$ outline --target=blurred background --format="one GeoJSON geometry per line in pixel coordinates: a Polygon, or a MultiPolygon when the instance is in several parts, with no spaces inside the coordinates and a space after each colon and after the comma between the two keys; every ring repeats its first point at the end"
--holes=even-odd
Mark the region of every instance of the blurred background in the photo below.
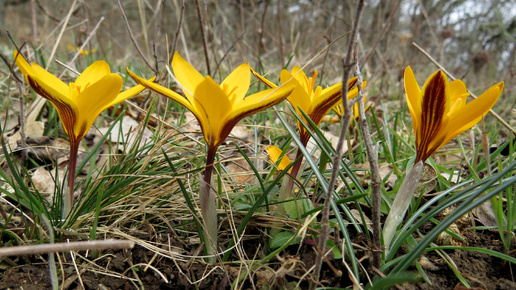
{"type": "MultiPolygon", "coordinates": [[[[317,69],[323,85],[341,81],[342,62],[348,46],[348,34],[351,29],[356,11],[356,1],[264,0],[225,0],[221,1],[195,0],[122,0],[121,5],[128,19],[132,32],[144,55],[152,66],[160,70],[168,63],[174,47],[197,69],[208,72],[200,26],[204,29],[211,73],[217,81],[240,63],[249,62],[254,69],[276,77],[284,66],[307,65],[307,74],[317,69]],[[328,44],[342,36],[325,52],[319,54],[328,44]]],[[[472,0],[453,1],[435,0],[376,1],[368,0],[365,4],[360,26],[359,58],[362,64],[364,76],[368,81],[368,96],[377,103],[403,99],[403,72],[406,66],[411,65],[420,84],[438,68],[411,43],[416,43],[427,51],[455,77],[463,79],[472,92],[479,94],[495,83],[505,80],[505,90],[495,109],[505,119],[514,125],[516,100],[515,94],[516,6],[513,0],[476,1],[472,0]]],[[[0,0],[0,51],[10,58],[14,48],[6,34],[8,30],[18,45],[26,42],[43,56],[48,57],[57,44],[55,58],[65,62],[71,59],[81,45],[86,44],[76,64],[81,69],[94,60],[105,59],[119,72],[123,73],[126,66],[138,69],[148,75],[152,73],[133,44],[117,1],[27,0],[0,0]]],[[[0,90],[5,93],[5,81],[8,75],[6,66],[2,62],[0,90]]],[[[63,70],[55,64],[51,65],[56,69],[63,70]]]]}

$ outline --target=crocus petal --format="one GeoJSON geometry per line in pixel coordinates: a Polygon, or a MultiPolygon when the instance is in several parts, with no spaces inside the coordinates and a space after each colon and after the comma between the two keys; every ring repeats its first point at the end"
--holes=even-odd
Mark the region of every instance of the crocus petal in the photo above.
{"type": "MultiPolygon", "coordinates": [[[[283,152],[282,151],[279,147],[273,145],[269,145],[266,149],[271,161],[273,164],[277,164],[280,157],[283,152]]],[[[287,155],[283,155],[283,156],[279,164],[278,165],[279,170],[283,170],[290,165],[291,161],[287,155]]]]}
{"type": "Polygon", "coordinates": [[[312,86],[303,70],[298,66],[294,66],[291,72],[286,71],[288,70],[283,70],[280,75],[281,83],[284,84],[292,78],[298,81],[299,83],[308,94],[311,95],[312,91],[312,86]]]}
{"type": "Polygon", "coordinates": [[[69,104],[73,102],[69,96],[69,87],[59,80],[55,77],[51,78],[46,74],[36,73],[38,74],[28,75],[26,77],[27,81],[32,88],[37,93],[42,97],[54,103],[62,103],[69,104]]]}
{"type": "Polygon", "coordinates": [[[101,60],[102,61],[97,61],[92,64],[83,71],[77,78],[75,82],[76,86],[83,90],[89,85],[93,84],[101,79],[105,76],[111,73],[110,67],[106,62],[101,60]]]}
{"type": "MultiPolygon", "coordinates": [[[[111,103],[106,106],[110,107],[120,103],[123,101],[128,99],[138,94],[143,91],[146,87],[142,85],[138,85],[134,86],[120,93],[111,103]]],[[[155,77],[150,78],[152,79],[147,80],[147,81],[152,83],[154,81],[155,77]]]]}
{"type": "Polygon", "coordinates": [[[201,124],[201,127],[206,140],[210,146],[217,148],[229,134],[232,128],[224,128],[224,123],[226,122],[228,113],[231,110],[232,106],[227,97],[220,87],[212,78],[208,76],[197,86],[194,93],[195,99],[194,107],[197,114],[193,112],[196,116],[201,124]],[[224,130],[229,130],[228,134],[220,133],[224,130]]]}
{"type": "Polygon", "coordinates": [[[31,66],[27,61],[22,54],[15,50],[13,54],[16,61],[16,63],[21,72],[25,75],[34,74],[34,72],[31,66]]]}
{"type": "Polygon", "coordinates": [[[191,97],[197,87],[205,78],[192,66],[185,60],[180,56],[178,52],[175,52],[172,62],[172,66],[175,76],[180,84],[184,88],[183,90],[186,95],[191,97]]]}
{"type": "Polygon", "coordinates": [[[277,85],[268,80],[264,77],[262,76],[252,69],[251,68],[251,73],[256,77],[262,82],[270,88],[276,88],[277,86],[277,85]]]}
{"type": "Polygon", "coordinates": [[[305,112],[310,114],[316,111],[321,112],[325,110],[324,114],[325,114],[340,101],[341,103],[342,99],[340,99],[342,87],[342,83],[338,83],[323,90],[318,86],[315,91],[320,90],[322,91],[315,95],[321,95],[314,99],[311,103],[309,107],[305,112]],[[322,110],[321,107],[325,107],[322,110]]]}
{"type": "MultiPolygon", "coordinates": [[[[27,81],[34,91],[42,97],[50,101],[57,111],[63,125],[64,130],[71,140],[69,141],[76,141],[75,137],[72,133],[74,129],[76,121],[76,112],[78,112],[78,109],[75,103],[73,103],[67,95],[63,95],[60,91],[56,91],[54,87],[48,85],[40,80],[37,75],[27,75],[27,81]]],[[[68,92],[68,87],[66,86],[65,92],[68,92]]]]}
{"type": "Polygon", "coordinates": [[[482,119],[481,118],[494,106],[502,92],[504,87],[504,82],[500,82],[489,89],[477,98],[470,102],[460,109],[454,112],[450,116],[450,122],[445,131],[446,135],[443,142],[443,145],[447,143],[452,139],[461,133],[469,129],[482,119]]]}
{"type": "Polygon", "coordinates": [[[234,107],[232,111],[228,114],[226,123],[224,124],[221,132],[222,140],[228,136],[232,129],[241,119],[273,106],[284,100],[293,91],[293,87],[288,85],[282,85],[280,88],[265,90],[246,97],[244,101],[240,103],[239,107],[234,107]]]}
{"type": "Polygon", "coordinates": [[[230,120],[235,120],[230,122],[235,124],[243,118],[258,112],[264,109],[266,109],[282,101],[292,93],[294,88],[290,85],[282,85],[281,87],[274,89],[270,89],[262,91],[246,97],[243,101],[239,103],[237,107],[233,107],[233,110],[228,114],[227,119],[230,120]]]}
{"type": "Polygon", "coordinates": [[[172,99],[182,105],[195,114],[195,110],[193,106],[186,98],[171,90],[167,88],[153,82],[140,77],[136,75],[128,69],[126,69],[129,75],[138,83],[156,92],[172,99]]]}
{"type": "Polygon", "coordinates": [[[227,76],[220,86],[224,91],[228,97],[229,101],[233,103],[236,101],[244,99],[246,94],[249,89],[251,78],[250,68],[248,63],[244,63],[236,68],[231,74],[227,76]]]}
{"type": "Polygon", "coordinates": [[[122,77],[117,74],[108,74],[96,82],[90,85],[82,92],[78,95],[76,104],[80,111],[76,113],[77,122],[75,123],[74,134],[78,139],[82,139],[92,125],[95,120],[101,112],[108,108],[110,103],[114,100],[122,88],[123,82],[122,77]]]}
{"type": "Polygon", "coordinates": [[[16,63],[22,73],[26,76],[32,76],[33,79],[37,79],[38,85],[42,89],[48,91],[44,95],[56,96],[53,98],[64,102],[69,102],[68,90],[69,90],[67,85],[59,79],[51,74],[35,63],[33,63],[31,67],[22,55],[15,52],[16,63]]]}
{"type": "Polygon", "coordinates": [[[404,78],[404,83],[406,94],[406,98],[409,109],[411,113],[414,128],[419,128],[419,116],[421,116],[421,91],[418,84],[414,74],[410,66],[405,69],[404,78]]]}
{"type": "Polygon", "coordinates": [[[422,112],[419,129],[416,133],[417,143],[417,155],[416,162],[427,159],[437,148],[431,145],[442,140],[435,139],[443,127],[442,124],[444,115],[446,111],[446,103],[449,98],[449,92],[447,86],[447,76],[440,70],[430,76],[423,87],[422,92],[421,112],[422,112]]]}

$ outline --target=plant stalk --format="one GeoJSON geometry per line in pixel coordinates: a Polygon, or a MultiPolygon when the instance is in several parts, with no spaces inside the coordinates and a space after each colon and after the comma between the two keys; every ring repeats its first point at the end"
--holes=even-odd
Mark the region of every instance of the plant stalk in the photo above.
{"type": "Polygon", "coordinates": [[[67,217],[71,211],[73,203],[74,195],[74,187],[75,183],[76,167],[78,154],[78,150],[80,142],[71,139],[70,144],[70,151],[68,167],[68,192],[65,191],[63,195],[64,201],[64,217],[67,217]]]}
{"type": "Polygon", "coordinates": [[[199,194],[200,198],[201,211],[204,222],[204,232],[205,252],[209,257],[208,262],[212,264],[216,262],[217,244],[217,219],[215,198],[215,194],[211,188],[211,181],[215,156],[216,148],[208,148],[206,167],[204,174],[204,178],[200,185],[200,190],[199,194]]]}
{"type": "Polygon", "coordinates": [[[385,222],[383,230],[384,241],[384,245],[386,249],[386,255],[389,251],[389,247],[398,226],[402,221],[408,208],[415,190],[419,183],[424,165],[424,161],[420,161],[415,164],[406,176],[399,190],[393,203],[389,214],[385,222]]]}
{"type": "MultiPolygon", "coordinates": [[[[302,164],[303,155],[302,157],[302,151],[299,149],[297,150],[295,162],[290,173],[292,177],[288,179],[287,183],[284,182],[283,181],[278,194],[278,204],[276,214],[277,217],[286,213],[285,204],[284,202],[293,195],[294,177],[296,179],[302,164]]],[[[277,234],[282,230],[279,228],[273,228],[270,233],[273,238],[277,234]]]]}

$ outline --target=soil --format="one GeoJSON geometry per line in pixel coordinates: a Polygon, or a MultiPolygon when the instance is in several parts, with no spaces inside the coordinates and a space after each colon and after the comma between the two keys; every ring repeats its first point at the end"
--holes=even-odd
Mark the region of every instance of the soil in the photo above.
{"type": "MultiPolygon", "coordinates": [[[[81,282],[86,289],[195,289],[228,289],[242,270],[238,265],[230,264],[213,268],[198,260],[175,263],[171,260],[154,257],[154,253],[139,246],[129,251],[107,251],[98,258],[87,261],[76,257],[79,275],[68,255],[61,255],[62,267],[57,262],[60,284],[63,271],[65,275],[65,286],[69,289],[80,289],[81,282]],[[131,266],[139,264],[148,264],[154,258],[152,265],[156,270],[142,266],[131,266]],[[190,281],[199,281],[193,286],[190,281]],[[204,276],[211,271],[210,275],[204,276]]],[[[299,280],[314,263],[314,251],[308,240],[300,249],[298,245],[292,246],[280,257],[268,265],[255,271],[242,285],[243,289],[294,289],[299,280]]],[[[516,289],[512,265],[495,257],[482,253],[467,251],[450,250],[446,252],[456,265],[458,270],[473,289],[516,289]]],[[[44,257],[21,257],[5,260],[3,264],[11,264],[0,271],[0,289],[14,288],[33,289],[42,289],[51,288],[48,266],[44,257]]],[[[416,284],[398,286],[404,289],[466,289],[443,259],[435,251],[424,254],[428,262],[422,266],[432,285],[422,281],[416,284]]],[[[497,233],[489,231],[471,231],[467,230],[462,233],[470,246],[502,251],[502,244],[497,233]]],[[[334,259],[331,266],[326,264],[323,268],[321,280],[326,286],[339,287],[348,287],[352,285],[348,277],[346,268],[334,259]]],[[[245,240],[246,248],[252,256],[263,241],[259,239],[245,240]]],[[[306,278],[298,287],[305,288],[309,285],[306,278]]],[[[354,242],[360,243],[364,240],[358,236],[354,242]]],[[[361,263],[367,268],[367,259],[361,263]]],[[[361,281],[367,281],[364,274],[361,281]]],[[[411,271],[416,271],[414,267],[411,271]]]]}

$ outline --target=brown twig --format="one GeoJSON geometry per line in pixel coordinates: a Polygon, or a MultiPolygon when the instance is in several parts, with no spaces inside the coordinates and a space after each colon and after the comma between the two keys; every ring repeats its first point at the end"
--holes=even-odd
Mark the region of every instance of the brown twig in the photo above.
{"type": "Polygon", "coordinates": [[[383,25],[383,27],[381,31],[378,35],[374,43],[371,47],[367,55],[361,61],[361,63],[365,65],[369,60],[372,55],[376,50],[376,48],[383,37],[383,36],[387,30],[390,26],[395,13],[398,9],[400,5],[401,1],[402,0],[398,0],[391,12],[389,16],[383,25]]]}
{"type": "Polygon", "coordinates": [[[92,250],[113,249],[130,249],[134,247],[134,241],[124,240],[107,239],[109,240],[95,241],[85,241],[65,243],[45,244],[22,246],[0,248],[0,257],[34,255],[49,253],[92,250]]]}
{"type": "Polygon", "coordinates": [[[198,17],[200,28],[203,44],[205,57],[207,70],[207,75],[211,76],[210,64],[208,52],[207,42],[205,33],[204,28],[204,24],[202,15],[200,7],[199,0],[195,0],[197,9],[198,17]]]}
{"type": "MultiPolygon", "coordinates": [[[[447,75],[450,79],[455,80],[456,78],[448,71],[436,60],[426,51],[421,47],[417,44],[413,42],[412,44],[426,56],[432,62],[447,75]]],[[[506,122],[495,112],[492,109],[488,112],[492,115],[504,126],[508,129],[515,134],[516,134],[516,130],[513,128],[506,122]]],[[[468,92],[473,99],[477,99],[477,96],[468,90],[468,92]]]]}
{"type": "Polygon", "coordinates": [[[174,36],[174,40],[171,47],[170,52],[170,57],[168,61],[168,64],[170,64],[172,60],[172,58],[176,50],[177,43],[179,38],[179,35],[181,31],[184,14],[185,7],[184,2],[184,0],[182,0],[181,3],[180,13],[178,22],[178,26],[174,36]]]}
{"type": "Polygon", "coordinates": [[[131,29],[126,15],[119,0],[117,0],[118,5],[125,23],[131,40],[136,49],[148,67],[157,75],[158,73],[153,67],[147,59],[141,50],[133,34],[131,29]]]}
{"type": "Polygon", "coordinates": [[[34,43],[38,43],[38,38],[37,21],[36,4],[35,0],[31,0],[30,2],[31,10],[32,30],[32,42],[34,43]]]}
{"type": "Polygon", "coordinates": [[[380,216],[381,194],[381,185],[382,187],[381,178],[379,173],[378,156],[378,152],[373,147],[369,128],[365,113],[363,87],[362,89],[363,82],[363,78],[358,60],[357,45],[358,41],[355,42],[354,59],[356,63],[356,68],[355,73],[357,77],[357,84],[358,92],[357,101],[359,105],[360,130],[362,134],[368,157],[370,166],[372,197],[373,202],[372,211],[373,235],[373,243],[374,247],[373,252],[373,266],[379,268],[381,264],[381,231],[380,216]]]}
{"type": "MultiPolygon", "coordinates": [[[[329,47],[327,51],[326,49],[326,52],[324,56],[323,61],[321,72],[319,78],[319,85],[323,84],[322,83],[325,72],[326,63],[329,52],[329,47]]],[[[328,36],[324,36],[327,40],[329,45],[332,41],[333,33],[334,32],[334,28],[332,27],[330,31],[330,35],[328,36]]]]}
{"type": "MultiPolygon", "coordinates": [[[[262,15],[260,27],[258,31],[259,42],[258,57],[261,57],[263,54],[265,50],[264,44],[263,35],[264,28],[266,15],[268,8],[269,4],[269,0],[265,0],[264,3],[265,7],[262,15]]],[[[259,58],[258,61],[260,61],[259,58]]]]}
{"type": "Polygon", "coordinates": [[[284,58],[283,41],[281,17],[282,15],[281,7],[282,1],[278,1],[277,4],[277,9],[278,25],[278,29],[279,45],[278,43],[279,48],[280,58],[280,63],[282,69],[284,66],[284,58]]]}
{"type": "MultiPolygon", "coordinates": [[[[335,156],[333,158],[333,162],[332,171],[323,207],[321,222],[321,233],[319,237],[319,247],[323,254],[317,253],[314,271],[315,281],[319,281],[320,272],[325,251],[326,253],[325,247],[329,232],[329,216],[332,194],[336,181],[337,173],[340,167],[340,163],[343,152],[343,145],[345,136],[349,126],[352,114],[347,100],[348,88],[347,84],[352,68],[353,64],[351,64],[353,48],[358,29],[359,21],[364,4],[364,0],[359,0],[357,9],[355,22],[351,33],[349,47],[343,65],[342,91],[341,96],[344,108],[344,115],[342,118],[342,125],[335,156]]],[[[315,288],[315,284],[311,284],[311,289],[315,288]]]]}
{"type": "Polygon", "coordinates": [[[246,31],[242,32],[232,44],[226,51],[222,57],[218,62],[217,60],[215,71],[214,69],[214,74],[217,74],[217,71],[219,71],[220,65],[228,55],[230,51],[234,48],[237,42],[244,36],[245,32],[246,31]]]}

